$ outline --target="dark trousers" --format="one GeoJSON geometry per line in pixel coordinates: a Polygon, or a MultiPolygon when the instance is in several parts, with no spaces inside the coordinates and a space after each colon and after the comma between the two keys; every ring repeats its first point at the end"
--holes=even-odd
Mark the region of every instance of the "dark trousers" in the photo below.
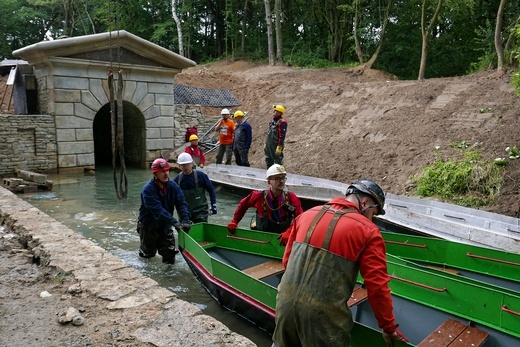
{"type": "Polygon", "coordinates": [[[250,165],[248,159],[248,151],[241,149],[234,148],[233,153],[234,151],[235,161],[238,166],[245,166],[249,167],[250,165]]]}
{"type": "Polygon", "coordinates": [[[162,261],[165,263],[174,263],[176,254],[179,251],[175,249],[175,236],[172,227],[169,227],[168,232],[165,234],[162,228],[146,228],[141,222],[137,222],[137,231],[140,237],[140,244],[139,255],[142,257],[149,258],[154,257],[158,252],[162,257],[162,261]]]}
{"type": "Polygon", "coordinates": [[[220,144],[218,150],[216,157],[216,164],[222,164],[222,159],[223,161],[224,154],[226,154],[226,159],[225,164],[227,165],[231,165],[232,156],[233,152],[232,148],[232,144],[226,145],[220,144]]]}

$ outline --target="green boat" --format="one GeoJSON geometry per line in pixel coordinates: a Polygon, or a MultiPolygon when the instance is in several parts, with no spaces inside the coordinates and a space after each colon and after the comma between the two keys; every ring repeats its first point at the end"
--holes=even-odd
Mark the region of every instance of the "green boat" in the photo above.
{"type": "MultiPolygon", "coordinates": [[[[459,341],[459,346],[512,346],[520,344],[520,293],[502,287],[423,266],[401,258],[388,255],[388,269],[391,279],[390,285],[394,299],[394,312],[404,334],[417,346],[448,346],[451,342],[439,342],[444,340],[459,341]]],[[[179,232],[179,244],[182,254],[196,276],[208,292],[224,307],[240,315],[271,334],[274,328],[274,322],[277,288],[284,270],[281,263],[284,248],[280,245],[276,234],[240,229],[232,236],[224,226],[201,223],[193,226],[189,234],[179,232]]],[[[360,285],[349,302],[356,323],[352,333],[351,346],[385,346],[372,311],[366,299],[366,292],[362,287],[362,277],[360,285]]],[[[409,345],[401,342],[398,346],[409,345]]]]}
{"type": "Polygon", "coordinates": [[[410,235],[399,233],[382,231],[382,235],[385,241],[387,253],[430,267],[438,269],[465,277],[475,279],[520,292],[520,255],[499,250],[449,241],[442,239],[410,235]]]}

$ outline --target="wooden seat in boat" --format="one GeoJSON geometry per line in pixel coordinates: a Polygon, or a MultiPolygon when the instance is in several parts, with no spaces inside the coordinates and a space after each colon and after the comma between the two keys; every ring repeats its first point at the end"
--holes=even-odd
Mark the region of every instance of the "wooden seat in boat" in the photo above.
{"type": "Polygon", "coordinates": [[[261,280],[270,276],[279,274],[284,272],[285,270],[283,266],[281,261],[277,260],[269,260],[269,261],[259,264],[243,270],[243,272],[253,277],[261,280]]]}
{"type": "Polygon", "coordinates": [[[431,346],[440,347],[444,346],[448,347],[459,347],[470,346],[475,347],[482,346],[489,336],[489,333],[483,331],[465,324],[456,320],[448,319],[427,337],[416,346],[419,347],[426,347],[431,346]]]}
{"type": "Polygon", "coordinates": [[[364,288],[360,287],[356,287],[352,293],[351,297],[348,301],[348,306],[351,307],[355,306],[359,304],[367,299],[367,290],[364,288]]]}

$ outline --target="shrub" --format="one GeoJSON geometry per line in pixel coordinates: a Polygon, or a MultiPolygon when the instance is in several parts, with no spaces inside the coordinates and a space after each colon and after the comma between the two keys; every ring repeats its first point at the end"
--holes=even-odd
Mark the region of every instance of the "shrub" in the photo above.
{"type": "Polygon", "coordinates": [[[418,195],[426,197],[438,197],[447,201],[470,207],[477,207],[489,204],[493,201],[500,191],[502,179],[503,169],[495,164],[493,160],[487,160],[482,159],[479,153],[475,151],[467,150],[459,159],[437,160],[433,165],[422,168],[422,174],[417,180],[417,187],[416,191],[418,195]]]}

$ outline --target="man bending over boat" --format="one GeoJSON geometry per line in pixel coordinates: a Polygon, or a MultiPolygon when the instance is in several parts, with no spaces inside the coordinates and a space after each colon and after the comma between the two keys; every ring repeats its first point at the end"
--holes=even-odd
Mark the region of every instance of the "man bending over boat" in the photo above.
{"type": "Polygon", "coordinates": [[[267,182],[269,187],[267,190],[259,191],[255,190],[240,201],[236,209],[232,220],[227,227],[231,234],[235,232],[239,222],[240,222],[248,209],[252,207],[256,208],[256,224],[255,229],[280,234],[280,244],[285,245],[289,237],[286,231],[294,219],[303,212],[300,200],[294,193],[284,191],[287,173],[284,167],[278,164],[274,164],[267,170],[266,174],[267,182]]]}
{"type": "Polygon", "coordinates": [[[183,192],[186,201],[188,205],[188,209],[193,223],[207,222],[209,214],[217,214],[216,194],[213,186],[207,175],[203,172],[199,170],[193,169],[194,162],[192,156],[187,153],[182,153],[178,156],[177,163],[182,171],[172,180],[179,185],[183,192]],[[211,203],[211,209],[208,209],[208,202],[206,196],[206,192],[208,192],[211,203]]]}
{"type": "Polygon", "coordinates": [[[359,272],[362,276],[367,290],[368,300],[380,327],[387,346],[393,346],[394,341],[409,341],[397,329],[398,325],[395,321],[391,293],[388,284],[390,278],[387,272],[385,245],[379,229],[371,220],[374,215],[385,213],[384,208],[385,197],[381,187],[369,180],[360,180],[351,184],[347,189],[345,198],[339,197],[334,198],[325,205],[312,208],[296,218],[289,230],[289,238],[283,258],[283,264],[286,268],[278,289],[273,347],[311,346],[346,347],[350,342],[350,332],[354,324],[351,311],[347,303],[353,292],[359,272]]]}
{"type": "Polygon", "coordinates": [[[140,243],[139,256],[147,258],[154,257],[157,252],[162,256],[162,262],[172,264],[175,260],[175,254],[179,252],[175,247],[175,237],[173,231],[173,227],[187,231],[189,231],[191,223],[187,204],[184,198],[182,191],[178,185],[169,179],[170,164],[164,159],[160,158],[153,161],[151,168],[153,178],[145,184],[142,190],[137,227],[137,231],[140,236],[140,243]],[[174,209],[176,209],[182,223],[173,217],[174,209]]]}

